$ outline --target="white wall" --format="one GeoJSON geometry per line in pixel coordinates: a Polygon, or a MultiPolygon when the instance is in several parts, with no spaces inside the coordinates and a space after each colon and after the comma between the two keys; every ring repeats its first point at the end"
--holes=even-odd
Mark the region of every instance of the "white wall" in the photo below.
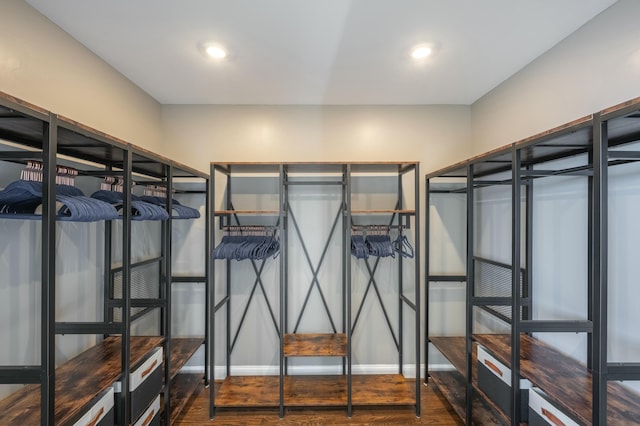
{"type": "Polygon", "coordinates": [[[340,161],[421,161],[421,172],[433,170],[468,156],[468,143],[470,135],[470,108],[465,106],[195,106],[167,105],[162,107],[163,134],[168,155],[183,163],[208,171],[210,161],[340,161]]]}
{"type": "Polygon", "coordinates": [[[34,9],[22,0],[1,0],[0,5],[0,91],[124,140],[155,151],[160,151],[160,104],[34,9]]]}
{"type": "Polygon", "coordinates": [[[481,153],[538,133],[636,97],[640,96],[640,31],[637,20],[640,15],[640,2],[633,0],[620,0],[532,63],[480,99],[472,105],[473,153],[481,153]]]}

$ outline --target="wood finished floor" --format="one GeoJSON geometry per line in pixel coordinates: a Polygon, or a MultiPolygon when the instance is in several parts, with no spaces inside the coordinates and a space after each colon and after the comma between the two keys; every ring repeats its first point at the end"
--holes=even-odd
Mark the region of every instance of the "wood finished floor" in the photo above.
{"type": "Polygon", "coordinates": [[[214,420],[208,420],[208,391],[201,386],[197,394],[192,397],[182,414],[178,418],[175,425],[368,425],[373,424],[396,425],[464,425],[437,388],[433,385],[421,387],[421,403],[422,414],[421,418],[416,418],[414,408],[409,406],[395,407],[354,407],[352,419],[346,418],[346,409],[320,409],[292,408],[287,410],[283,419],[278,418],[278,409],[218,409],[214,420]]]}

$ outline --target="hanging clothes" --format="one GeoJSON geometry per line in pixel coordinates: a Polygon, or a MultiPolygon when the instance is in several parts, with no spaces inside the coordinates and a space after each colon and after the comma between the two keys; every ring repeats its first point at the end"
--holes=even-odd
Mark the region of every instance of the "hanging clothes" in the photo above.
{"type": "Polygon", "coordinates": [[[232,226],[226,228],[222,240],[213,250],[213,257],[216,259],[251,260],[261,260],[277,256],[281,245],[275,235],[275,229],[272,227],[250,226],[232,226]]]}

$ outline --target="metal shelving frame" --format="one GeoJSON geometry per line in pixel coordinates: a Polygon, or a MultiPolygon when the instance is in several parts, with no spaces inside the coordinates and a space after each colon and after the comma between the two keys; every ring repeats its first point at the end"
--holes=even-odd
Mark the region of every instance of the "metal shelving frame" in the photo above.
{"type": "Polygon", "coordinates": [[[520,335],[538,332],[587,333],[587,367],[592,374],[591,407],[592,424],[607,425],[607,381],[640,380],[640,363],[608,363],[607,346],[608,215],[608,169],[613,166],[640,160],[640,152],[620,150],[626,144],[640,141],[640,97],[630,101],[504,147],[426,175],[426,248],[425,252],[426,286],[425,298],[426,324],[425,354],[430,340],[428,331],[429,283],[436,281],[467,281],[466,354],[467,358],[466,423],[471,424],[473,415],[471,399],[475,391],[472,382],[473,306],[505,304],[511,307],[511,409],[514,414],[509,421],[513,425],[520,425],[520,335]],[[526,309],[521,315],[521,307],[531,302],[532,296],[529,292],[534,290],[531,264],[535,262],[531,250],[533,230],[532,216],[534,181],[552,176],[581,176],[587,179],[588,215],[588,287],[587,320],[531,320],[526,309]],[[511,187],[512,230],[511,249],[511,297],[482,301],[474,295],[473,237],[474,233],[473,206],[475,188],[495,184],[505,184],[511,187]],[[429,266],[429,195],[434,193],[466,194],[467,211],[466,220],[467,248],[466,275],[430,275],[429,266]],[[543,169],[534,167],[554,160],[584,156],[584,164],[576,167],[543,169]],[[489,181],[477,178],[510,172],[510,178],[489,181]],[[438,184],[443,179],[455,179],[458,184],[438,184]],[[527,286],[521,287],[520,276],[523,272],[527,286]],[[525,199],[524,205],[513,201],[525,199]],[[525,238],[523,252],[520,238],[525,238]],[[524,272],[520,268],[521,263],[525,265],[524,272]]]}
{"type": "MultiPolygon", "coordinates": [[[[55,244],[56,226],[55,208],[57,158],[60,154],[71,161],[89,162],[94,165],[103,166],[104,170],[97,170],[92,166],[79,174],[87,176],[122,176],[124,188],[130,188],[134,180],[134,174],[151,178],[161,183],[171,190],[175,176],[203,179],[208,185],[208,175],[149,152],[138,147],[32,105],[6,94],[0,92],[0,138],[22,147],[26,150],[0,152],[0,159],[19,162],[29,159],[40,159],[43,163],[43,185],[41,296],[41,361],[39,366],[0,367],[0,384],[41,383],[40,401],[41,425],[54,425],[55,377],[55,335],[60,334],[88,334],[101,335],[116,334],[121,336],[121,386],[120,402],[123,409],[120,424],[130,424],[129,388],[131,323],[134,319],[131,314],[131,307],[162,308],[160,331],[165,338],[165,379],[168,379],[171,348],[171,310],[171,218],[162,225],[162,244],[159,262],[160,267],[159,299],[132,301],[130,292],[132,263],[131,258],[131,191],[123,191],[122,264],[117,270],[122,274],[122,293],[119,302],[109,302],[113,296],[109,290],[114,272],[111,260],[112,227],[109,221],[105,221],[105,269],[104,320],[96,322],[55,322],[56,254],[55,244]],[[117,307],[121,309],[121,321],[114,322],[113,311],[117,307]]],[[[166,425],[170,416],[169,380],[163,390],[166,425]]],[[[167,204],[171,212],[171,192],[167,192],[167,204]]]]}
{"type": "MultiPolygon", "coordinates": [[[[315,266],[306,251],[304,240],[289,204],[289,186],[312,186],[339,185],[342,189],[342,202],[324,247],[323,254],[327,251],[330,242],[337,232],[341,233],[342,249],[342,328],[347,337],[347,354],[343,359],[343,371],[347,380],[347,395],[346,408],[348,417],[352,416],[352,375],[351,338],[353,334],[350,241],[352,217],[367,212],[353,212],[351,208],[352,187],[351,182],[353,172],[396,171],[398,178],[398,201],[395,209],[385,210],[384,214],[392,214],[392,221],[409,221],[413,216],[415,231],[415,258],[420,259],[419,242],[420,230],[419,219],[419,167],[417,163],[211,163],[210,210],[212,214],[209,229],[209,246],[215,247],[215,218],[219,216],[220,226],[230,223],[232,217],[237,221],[241,215],[267,214],[277,218],[281,244],[279,290],[280,313],[278,323],[273,322],[279,338],[280,365],[279,380],[279,414],[282,418],[286,411],[284,380],[288,373],[284,343],[289,321],[286,308],[288,303],[288,242],[291,235],[299,237],[313,278],[309,288],[310,293],[314,287],[319,287],[317,274],[323,263],[321,259],[315,266]],[[235,173],[268,172],[279,179],[278,211],[235,211],[232,200],[231,176],[235,173]],[[415,211],[402,210],[402,177],[408,173],[415,173],[415,211]],[[215,185],[216,173],[221,174],[226,178],[224,201],[224,210],[215,212],[215,185]],[[290,180],[290,173],[308,176],[321,176],[327,173],[340,174],[342,178],[290,180]]],[[[403,293],[402,278],[402,264],[400,263],[398,279],[400,315],[400,334],[402,334],[402,308],[406,305],[415,312],[416,346],[416,416],[420,416],[420,276],[419,261],[415,261],[415,286],[414,301],[403,293]]],[[[214,307],[211,311],[209,338],[213,348],[215,316],[220,309],[227,307],[226,330],[227,376],[230,375],[230,331],[229,319],[231,278],[227,264],[227,280],[226,289],[220,300],[216,299],[215,291],[210,292],[210,305],[214,307]]],[[[215,391],[211,385],[209,412],[211,419],[216,415],[215,391]]],[[[215,289],[215,262],[210,255],[210,288],[215,289]]],[[[402,374],[402,337],[398,345],[399,357],[399,369],[402,374]]],[[[215,356],[212,348],[209,354],[211,372],[215,367],[215,356]]],[[[325,304],[334,332],[339,330],[325,304]]],[[[261,268],[254,266],[256,281],[260,281],[261,268]]],[[[370,279],[375,281],[373,268],[370,279]]],[[[305,313],[303,307],[300,317],[305,313]]],[[[373,214],[378,214],[384,211],[377,211],[373,214]]]]}

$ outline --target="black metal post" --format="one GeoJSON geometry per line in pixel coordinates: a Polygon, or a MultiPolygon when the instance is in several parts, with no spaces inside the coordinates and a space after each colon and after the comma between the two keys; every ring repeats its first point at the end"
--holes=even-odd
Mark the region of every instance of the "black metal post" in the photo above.
{"type": "MultiPolygon", "coordinates": [[[[534,185],[532,180],[525,188],[525,273],[524,277],[521,298],[528,300],[527,305],[522,307],[522,320],[530,320],[532,315],[533,309],[532,302],[533,298],[532,294],[533,272],[533,225],[534,185]]],[[[527,170],[531,170],[532,166],[527,166],[527,170]]]]}
{"type": "Polygon", "coordinates": [[[215,337],[216,296],[215,293],[215,262],[210,251],[215,246],[215,181],[216,169],[214,164],[210,164],[210,176],[207,191],[207,209],[208,213],[207,220],[208,224],[207,233],[207,243],[206,262],[208,266],[207,284],[208,290],[208,303],[209,309],[207,313],[207,321],[208,331],[207,338],[209,342],[209,358],[207,359],[209,376],[209,419],[215,418],[215,350],[216,346],[215,337]]]}
{"type": "MultiPolygon", "coordinates": [[[[113,297],[113,292],[112,275],[113,277],[112,264],[113,236],[112,234],[113,230],[112,221],[104,221],[104,233],[105,237],[104,252],[104,277],[103,300],[103,318],[105,323],[111,323],[114,319],[113,310],[110,306],[110,302],[113,297]]],[[[106,170],[111,173],[111,166],[107,166],[106,170]]]]}
{"type": "MultiPolygon", "coordinates": [[[[122,276],[122,322],[121,363],[122,367],[120,400],[122,409],[122,416],[120,424],[127,425],[131,423],[129,391],[130,387],[129,378],[130,371],[131,303],[130,291],[131,279],[131,190],[123,190],[123,201],[122,236],[123,240],[122,247],[122,263],[123,267],[122,276]]],[[[124,188],[131,189],[132,179],[132,152],[126,149],[124,152],[123,176],[124,188]]]]}
{"type": "Polygon", "coordinates": [[[593,212],[593,328],[592,355],[592,424],[597,425],[606,425],[607,415],[607,332],[608,276],[608,200],[607,196],[608,176],[608,144],[607,123],[602,121],[598,113],[594,117],[594,127],[593,141],[594,145],[593,212]]]}
{"type": "MultiPolygon", "coordinates": [[[[225,262],[226,266],[226,277],[225,296],[227,299],[227,307],[225,312],[226,316],[226,341],[225,345],[226,349],[226,376],[231,376],[231,282],[232,284],[231,260],[227,259],[225,262]]],[[[226,179],[225,210],[233,210],[232,193],[232,182],[231,167],[226,179]]],[[[231,223],[231,216],[225,216],[224,219],[229,226],[231,223]]]]}
{"type": "Polygon", "coordinates": [[[171,280],[172,274],[172,222],[173,200],[172,196],[173,192],[173,166],[170,164],[164,167],[166,171],[166,208],[169,213],[169,218],[161,224],[161,229],[163,276],[161,281],[160,294],[160,298],[166,300],[166,306],[162,311],[163,317],[161,335],[165,336],[164,371],[165,384],[164,389],[164,412],[165,424],[169,425],[171,417],[171,400],[170,396],[171,384],[171,360],[172,338],[171,330],[172,326],[171,315],[172,317],[172,284],[171,280]]]}
{"type": "MultiPolygon", "coordinates": [[[[593,174],[594,162],[594,153],[593,149],[588,152],[588,163],[591,167],[593,173],[587,177],[587,183],[588,187],[587,191],[587,211],[588,216],[587,247],[588,250],[587,263],[588,272],[587,277],[587,319],[593,323],[594,315],[594,276],[593,272],[595,255],[594,248],[594,212],[595,208],[594,203],[594,178],[593,174]]],[[[593,370],[593,332],[587,334],[587,368],[593,370]]]]}
{"type": "MultiPolygon", "coordinates": [[[[345,260],[347,268],[346,296],[347,340],[347,414],[348,418],[352,418],[352,275],[351,260],[349,256],[348,260],[345,252],[345,260]]],[[[346,192],[347,196],[346,199],[347,203],[346,210],[346,222],[350,225],[352,220],[351,215],[352,204],[351,201],[352,192],[351,185],[351,165],[347,163],[346,170],[346,192]]],[[[351,236],[350,227],[349,227],[347,236],[350,242],[351,236]]]]}
{"type": "Polygon", "coordinates": [[[43,152],[43,180],[42,187],[43,195],[41,271],[41,387],[41,425],[54,425],[55,389],[55,322],[56,252],[55,248],[56,232],[56,165],[58,120],[56,114],[50,114],[48,123],[44,123],[43,152]]]}
{"type": "Polygon", "coordinates": [[[209,201],[210,197],[210,177],[205,179],[205,229],[204,248],[205,282],[205,326],[204,335],[205,339],[204,350],[204,381],[205,387],[210,386],[214,379],[210,376],[211,370],[209,360],[209,354],[211,350],[210,329],[211,326],[209,322],[210,312],[213,308],[210,298],[212,290],[209,284],[209,278],[211,274],[210,260],[211,256],[210,234],[212,229],[211,222],[215,219],[211,210],[209,201]]]}
{"type": "Polygon", "coordinates": [[[466,312],[465,348],[466,358],[466,391],[465,395],[466,411],[466,426],[472,425],[473,411],[472,405],[473,397],[472,369],[473,367],[472,355],[473,347],[472,337],[473,331],[473,307],[472,300],[474,296],[474,262],[473,258],[474,250],[474,174],[474,169],[472,164],[467,165],[467,200],[466,211],[467,221],[466,225],[467,229],[466,242],[466,267],[467,271],[466,312]]]}
{"type": "Polygon", "coordinates": [[[415,273],[414,277],[415,297],[415,339],[414,343],[415,347],[416,367],[415,387],[416,395],[416,417],[421,417],[421,392],[420,379],[421,375],[420,338],[420,325],[421,321],[420,298],[420,215],[420,180],[419,165],[416,163],[414,173],[414,202],[415,206],[414,227],[415,242],[414,257],[415,273]]]}
{"type": "Polygon", "coordinates": [[[286,170],[284,165],[279,165],[279,196],[278,200],[280,231],[280,238],[283,243],[281,244],[280,265],[279,293],[280,311],[279,319],[280,323],[279,332],[279,414],[280,418],[284,418],[284,395],[285,365],[284,340],[288,325],[286,312],[287,300],[288,278],[288,255],[287,251],[288,243],[287,227],[288,215],[288,186],[285,185],[287,180],[286,170]]]}
{"type": "MultiPolygon", "coordinates": [[[[430,191],[430,179],[426,176],[425,183],[425,236],[424,240],[425,248],[424,259],[425,277],[424,306],[424,321],[425,327],[424,349],[425,369],[424,384],[427,386],[430,378],[429,371],[429,344],[430,340],[429,335],[429,300],[430,278],[430,191]]],[[[419,215],[416,214],[416,222],[419,222],[419,215]]]]}
{"type": "MultiPolygon", "coordinates": [[[[347,326],[346,309],[346,283],[350,278],[351,271],[350,267],[351,263],[350,247],[351,235],[351,221],[348,217],[347,200],[348,196],[347,191],[347,166],[342,166],[342,184],[341,188],[342,200],[341,206],[342,212],[343,255],[342,259],[342,286],[341,290],[342,298],[342,333],[346,333],[347,326]]],[[[346,358],[342,357],[342,374],[345,375],[347,367],[346,364],[346,358]]]]}
{"type": "Polygon", "coordinates": [[[512,313],[511,336],[511,365],[512,369],[511,384],[511,409],[512,413],[511,418],[511,424],[515,426],[520,424],[521,411],[520,388],[520,341],[521,303],[520,277],[521,263],[521,163],[521,154],[520,150],[514,147],[512,151],[512,263],[512,313]]]}
{"type": "MultiPolygon", "coordinates": [[[[398,271],[397,283],[398,299],[398,361],[399,359],[398,368],[398,374],[402,375],[404,362],[404,309],[402,296],[404,295],[403,290],[403,257],[400,256],[397,263],[398,271]]],[[[402,182],[403,176],[399,173],[397,177],[397,195],[396,208],[401,211],[403,207],[402,198],[402,182]]],[[[398,215],[398,222],[399,226],[402,222],[402,216],[398,215]]]]}

